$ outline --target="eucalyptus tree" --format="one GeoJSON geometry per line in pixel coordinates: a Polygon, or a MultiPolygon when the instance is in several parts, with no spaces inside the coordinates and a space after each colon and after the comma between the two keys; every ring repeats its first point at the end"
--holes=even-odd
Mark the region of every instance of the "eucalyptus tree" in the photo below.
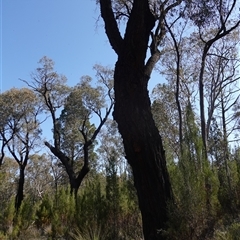
{"type": "Polygon", "coordinates": [[[81,164],[81,170],[76,179],[75,185],[73,188],[76,193],[82,181],[90,169],[91,164],[94,164],[94,158],[96,161],[93,150],[96,138],[107,119],[112,109],[114,101],[111,91],[112,87],[112,70],[101,66],[96,65],[95,68],[97,72],[97,76],[99,81],[97,87],[92,87],[91,82],[93,81],[91,77],[87,76],[82,77],[80,83],[75,87],[67,98],[61,115],[59,119],[63,139],[62,145],[64,150],[71,158],[72,167],[74,168],[74,164],[81,164]],[[95,124],[91,123],[93,117],[95,124]],[[67,151],[66,146],[69,146],[67,151]]]}
{"type": "Polygon", "coordinates": [[[204,77],[204,82],[206,90],[205,98],[208,106],[207,116],[206,123],[206,128],[207,140],[209,140],[209,134],[212,120],[216,120],[221,127],[223,139],[222,146],[225,156],[223,161],[226,161],[224,165],[227,165],[227,161],[229,160],[229,138],[233,138],[235,127],[236,122],[234,119],[234,113],[233,109],[235,106],[239,97],[239,92],[238,81],[240,77],[239,74],[238,69],[240,62],[239,57],[237,53],[237,46],[239,43],[239,31],[234,31],[224,38],[213,44],[211,49],[206,60],[205,72],[204,77]]]}
{"type": "Polygon", "coordinates": [[[240,59],[238,53],[238,47],[240,39],[239,36],[239,31],[233,31],[232,33],[225,37],[225,39],[221,39],[215,44],[213,46],[206,61],[206,72],[205,79],[206,91],[208,98],[208,118],[206,122],[207,136],[209,141],[209,128],[213,118],[220,125],[222,141],[221,142],[221,149],[222,157],[215,160],[218,167],[218,175],[221,188],[225,183],[226,192],[228,192],[229,199],[229,208],[233,212],[235,212],[236,205],[233,187],[232,186],[232,172],[229,166],[231,157],[230,148],[230,141],[235,141],[234,136],[236,128],[237,122],[234,116],[234,111],[237,107],[237,103],[239,98],[239,81],[240,77],[238,69],[240,65],[240,59]]]}
{"type": "MultiPolygon", "coordinates": [[[[239,61],[238,51],[239,39],[239,30],[234,30],[226,36],[214,43],[209,51],[205,62],[204,81],[204,103],[206,107],[205,111],[206,125],[206,136],[208,142],[210,126],[213,118],[217,118],[220,122],[222,118],[220,116],[222,112],[220,108],[221,96],[225,99],[226,104],[225,108],[228,113],[228,133],[232,132],[234,125],[231,110],[237,99],[239,89],[237,86],[237,82],[239,79],[238,71],[239,61]]],[[[198,77],[198,71],[200,73],[202,49],[203,43],[196,32],[192,32],[189,36],[183,38],[181,43],[178,47],[181,53],[179,66],[172,65],[172,61],[176,61],[176,56],[175,49],[171,47],[171,43],[166,43],[166,49],[163,54],[164,58],[160,60],[161,65],[157,68],[165,77],[168,82],[168,85],[173,86],[178,74],[177,73],[179,70],[179,83],[178,100],[183,109],[190,101],[194,107],[199,105],[199,92],[197,87],[198,77]]],[[[164,99],[160,94],[158,95],[155,88],[155,99],[164,99]]],[[[205,33],[207,37],[213,31],[208,29],[205,33]]],[[[184,111],[180,114],[184,117],[184,111]]],[[[172,92],[174,89],[172,86],[172,92]]]]}
{"type": "Polygon", "coordinates": [[[172,199],[172,194],[170,181],[166,166],[165,154],[162,144],[162,140],[155,125],[151,111],[151,105],[147,87],[150,76],[153,69],[161,54],[158,48],[163,41],[166,31],[164,20],[166,16],[177,6],[183,1],[167,1],[161,2],[144,0],[122,1],[100,0],[101,15],[105,24],[105,30],[111,45],[118,57],[115,67],[114,77],[115,105],[113,115],[118,124],[119,131],[122,136],[127,160],[133,169],[134,181],[138,196],[139,204],[142,215],[144,236],[146,240],[151,239],[164,239],[161,233],[167,220],[167,202],[172,199]],[[118,20],[125,20],[125,29],[124,36],[122,36],[118,27],[118,20]],[[149,39],[151,36],[151,42],[149,47],[149,39]],[[147,53],[149,49],[149,54],[147,59],[147,53]]]}
{"type": "Polygon", "coordinates": [[[166,168],[164,153],[162,146],[162,141],[154,124],[150,108],[150,102],[147,89],[147,84],[154,66],[161,56],[160,49],[164,42],[166,33],[166,19],[176,18],[172,22],[181,17],[192,20],[192,23],[199,28],[200,38],[208,23],[216,25],[216,30],[209,39],[203,39],[204,44],[201,69],[199,78],[200,104],[202,123],[202,138],[206,150],[206,142],[203,93],[203,84],[202,80],[206,55],[212,44],[219,39],[225,36],[239,25],[238,17],[235,22],[232,17],[237,5],[237,0],[221,1],[202,1],[198,0],[194,1],[150,1],[144,0],[134,1],[121,1],[99,0],[100,4],[101,14],[105,24],[105,30],[111,45],[118,56],[118,59],[115,67],[114,84],[116,102],[114,112],[114,117],[118,124],[119,130],[122,136],[127,159],[132,167],[135,178],[135,185],[138,191],[139,205],[142,212],[143,220],[143,228],[145,239],[159,239],[162,237],[158,233],[162,228],[167,217],[165,209],[166,203],[166,199],[171,199],[171,189],[166,168]],[[125,32],[121,35],[118,26],[118,20],[121,24],[121,20],[124,20],[125,32]],[[155,177],[150,169],[159,169],[159,171],[155,171],[155,177]],[[162,209],[155,203],[160,201],[162,209]],[[156,188],[161,190],[156,194],[156,188]],[[152,186],[156,186],[153,191],[152,186]],[[147,206],[152,206],[149,210],[147,206]]]}
{"type": "Polygon", "coordinates": [[[18,188],[16,196],[15,205],[17,212],[21,205],[24,195],[25,169],[29,161],[30,155],[34,151],[35,151],[39,144],[41,131],[40,127],[39,116],[41,112],[41,106],[38,98],[35,93],[31,90],[26,88],[18,89],[13,88],[1,94],[0,99],[1,103],[0,104],[1,119],[0,132],[1,137],[3,140],[5,148],[4,150],[7,150],[7,153],[11,155],[18,164],[19,168],[19,173],[18,188]]]}
{"type": "Polygon", "coordinates": [[[53,144],[45,140],[45,144],[52,153],[60,160],[64,167],[68,176],[71,189],[71,193],[76,194],[84,178],[90,170],[89,165],[89,153],[97,136],[108,117],[112,109],[114,102],[111,89],[112,70],[98,65],[95,66],[98,83],[96,87],[92,86],[92,78],[88,76],[82,77],[79,83],[75,87],[71,88],[66,85],[66,77],[58,74],[54,69],[54,61],[44,56],[39,62],[41,66],[32,75],[33,82],[27,84],[40,95],[45,109],[50,115],[52,122],[53,130],[53,144]],[[90,123],[90,119],[94,116],[99,120],[96,124],[90,123]]]}
{"type": "Polygon", "coordinates": [[[207,2],[205,1],[186,1],[187,5],[187,10],[185,16],[189,17],[198,28],[198,37],[202,42],[201,65],[199,75],[199,101],[201,124],[201,131],[204,150],[204,155],[207,160],[207,134],[205,114],[204,93],[204,78],[207,58],[211,49],[215,43],[229,34],[236,29],[240,24],[239,16],[237,12],[239,7],[237,0],[217,1],[212,0],[207,2]],[[205,34],[206,30],[206,27],[211,28],[211,31],[207,34],[205,34]]]}

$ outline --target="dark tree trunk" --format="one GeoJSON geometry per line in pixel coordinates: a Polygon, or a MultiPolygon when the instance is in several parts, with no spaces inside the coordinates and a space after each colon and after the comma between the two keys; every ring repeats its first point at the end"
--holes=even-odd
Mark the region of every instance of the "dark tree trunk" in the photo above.
{"type": "Polygon", "coordinates": [[[20,208],[21,204],[23,200],[24,195],[23,193],[24,187],[25,175],[24,170],[25,172],[25,166],[21,165],[19,165],[20,174],[19,175],[18,187],[16,196],[15,201],[15,208],[17,213],[20,208]]]}
{"type": "Polygon", "coordinates": [[[145,240],[155,240],[166,239],[161,233],[164,228],[168,218],[167,213],[167,201],[172,199],[171,187],[167,170],[165,156],[160,135],[155,125],[151,111],[151,104],[147,88],[149,78],[154,65],[159,58],[159,51],[153,52],[151,57],[145,65],[146,55],[150,33],[155,23],[155,19],[151,13],[149,7],[147,0],[135,1],[128,21],[124,38],[120,36],[111,6],[111,0],[100,0],[102,16],[105,22],[105,29],[111,44],[118,56],[118,60],[115,67],[114,79],[115,101],[114,111],[113,115],[118,124],[119,131],[122,136],[127,160],[132,168],[134,179],[134,184],[136,188],[139,202],[139,206],[142,214],[143,230],[145,240]]]}
{"type": "MultiPolygon", "coordinates": [[[[207,140],[206,127],[205,116],[204,97],[204,77],[205,63],[208,51],[210,47],[206,44],[204,48],[202,57],[200,73],[199,78],[199,96],[200,110],[201,128],[201,134],[203,146],[203,154],[204,160],[207,160],[207,140]]],[[[201,166],[202,168],[202,164],[203,164],[202,162],[201,166]]]]}
{"type": "Polygon", "coordinates": [[[167,171],[164,151],[162,145],[162,141],[158,131],[153,120],[147,88],[145,76],[143,76],[142,71],[138,68],[134,68],[131,59],[124,58],[124,61],[118,60],[115,71],[115,101],[114,117],[118,124],[119,130],[122,135],[127,159],[132,168],[134,177],[134,182],[138,196],[140,209],[142,214],[143,228],[144,235],[146,240],[151,239],[163,239],[160,235],[161,229],[163,229],[167,220],[167,201],[171,199],[171,188],[167,171]]]}
{"type": "Polygon", "coordinates": [[[91,144],[91,142],[85,143],[84,146],[84,164],[79,173],[77,175],[74,171],[70,158],[63,153],[58,147],[55,147],[50,144],[47,142],[45,142],[45,144],[50,150],[61,162],[64,166],[68,175],[69,179],[70,186],[71,190],[70,190],[72,195],[73,193],[75,196],[76,197],[81,184],[84,178],[88,173],[90,171],[88,161],[89,163],[88,148],[91,144]]]}
{"type": "MultiPolygon", "coordinates": [[[[155,37],[152,31],[155,25],[156,18],[153,16],[149,7],[150,0],[135,0],[131,1],[132,5],[129,15],[124,36],[121,36],[114,13],[111,0],[100,0],[101,15],[105,24],[105,30],[111,45],[118,56],[118,60],[115,67],[114,83],[115,99],[114,117],[118,124],[119,130],[122,136],[127,159],[132,168],[134,177],[134,183],[137,191],[143,223],[143,229],[145,240],[165,239],[160,233],[164,227],[167,220],[167,201],[172,199],[171,187],[167,170],[165,156],[161,138],[155,125],[152,117],[149,98],[147,88],[147,84],[154,66],[160,57],[160,54],[157,48],[165,31],[164,20],[167,12],[182,2],[176,1],[169,6],[165,5],[168,1],[164,1],[161,5],[161,13],[158,17],[159,23],[156,28],[157,34],[155,37]],[[146,61],[146,56],[150,34],[152,37],[152,42],[150,46],[151,57],[146,61]]],[[[217,37],[212,41],[206,43],[209,48],[213,42],[237,27],[240,21],[236,25],[227,31],[224,25],[220,30],[217,37]]],[[[205,126],[204,116],[201,117],[203,124],[202,129],[205,131],[205,126]]],[[[204,106],[202,103],[201,111],[203,114],[204,106]]],[[[202,131],[203,138],[205,140],[205,132],[202,131]]],[[[203,83],[200,78],[200,85],[203,83]]]]}

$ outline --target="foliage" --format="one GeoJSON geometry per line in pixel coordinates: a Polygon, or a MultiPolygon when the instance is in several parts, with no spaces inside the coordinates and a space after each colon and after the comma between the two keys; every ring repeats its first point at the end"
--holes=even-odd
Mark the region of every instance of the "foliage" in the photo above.
{"type": "Polygon", "coordinates": [[[31,152],[36,150],[39,145],[40,136],[41,132],[40,126],[39,115],[42,110],[40,105],[39,100],[35,93],[31,90],[26,88],[18,89],[14,88],[1,94],[0,97],[1,106],[0,111],[1,115],[0,134],[2,140],[1,157],[1,164],[4,158],[6,149],[17,163],[19,167],[18,191],[17,191],[15,204],[16,210],[19,210],[23,199],[24,184],[25,174],[25,169],[28,163],[31,152]]]}
{"type": "MultiPolygon", "coordinates": [[[[175,202],[168,202],[168,221],[165,229],[157,230],[163,238],[174,240],[215,239],[238,239],[239,234],[240,200],[240,151],[236,139],[239,129],[239,89],[236,84],[239,79],[239,58],[238,54],[239,36],[239,21],[235,11],[237,4],[236,0],[222,1],[152,1],[148,1],[150,14],[155,16],[155,27],[149,30],[149,35],[140,46],[145,45],[146,49],[137,57],[136,47],[143,39],[139,37],[141,21],[132,28],[137,34],[130,34],[130,25],[135,21],[126,24],[137,6],[137,1],[112,1],[113,16],[119,23],[123,20],[127,30],[126,36],[112,34],[111,43],[117,54],[121,55],[122,48],[117,47],[124,41],[124,54],[133,58],[129,63],[122,61],[122,65],[127,65],[128,71],[115,71],[115,77],[121,76],[118,87],[124,88],[123,79],[126,79],[126,97],[136,95],[137,103],[142,95],[154,66],[159,61],[158,72],[166,78],[166,83],[157,85],[154,89],[151,109],[155,123],[163,140],[167,164],[175,202]],[[199,119],[198,109],[200,93],[199,78],[202,82],[202,100],[207,106],[203,111],[206,115],[206,128],[201,124],[205,119],[199,119]],[[132,76],[141,75],[144,71],[144,80],[135,78],[131,87],[132,76]],[[206,129],[206,147],[201,137],[206,129]],[[136,92],[140,82],[144,82],[139,93],[136,92]],[[145,65],[144,69],[138,70],[137,65],[145,65]],[[146,55],[149,59],[140,63],[146,55]],[[130,74],[136,66],[136,71],[130,74]]],[[[1,94],[0,101],[0,139],[1,143],[0,168],[0,239],[104,239],[129,240],[142,239],[142,220],[138,206],[138,200],[133,180],[133,172],[138,177],[126,162],[122,141],[117,130],[117,124],[109,118],[115,99],[113,92],[113,69],[99,65],[94,65],[95,79],[86,74],[74,88],[67,85],[67,78],[54,70],[54,61],[45,56],[39,62],[39,67],[31,74],[32,82],[25,81],[30,88],[12,89],[1,94]],[[22,165],[26,166],[24,196],[17,214],[13,203],[18,179],[18,168],[22,165]],[[41,139],[40,121],[50,116],[52,123],[52,142],[41,139]],[[74,197],[69,193],[72,186],[68,185],[81,175],[81,189],[74,197]],[[37,147],[44,141],[52,156],[42,148],[44,154],[37,152],[37,147]],[[84,164],[86,168],[84,175],[80,174],[84,164]],[[14,159],[8,157],[11,152],[14,159]],[[88,172],[91,167],[91,172],[85,177],[88,172]]],[[[148,145],[151,120],[145,121],[145,125],[140,124],[146,117],[144,110],[137,119],[126,124],[125,144],[131,136],[134,140],[134,151],[138,152],[137,142],[141,136],[148,136],[141,146],[148,145]],[[136,136],[130,132],[135,126],[139,131],[136,136]]],[[[142,112],[142,105],[138,108],[133,107],[131,112],[125,111],[132,102],[122,107],[123,102],[117,102],[124,111],[118,115],[129,119],[129,114],[142,112]]],[[[144,167],[141,186],[145,186],[147,180],[144,167]]],[[[143,155],[138,153],[139,159],[135,166],[139,166],[143,155]]],[[[146,111],[150,109],[150,101],[146,101],[148,107],[146,111]]],[[[122,96],[123,92],[117,92],[116,96],[122,96]]],[[[153,140],[151,146],[158,142],[153,140]]]]}

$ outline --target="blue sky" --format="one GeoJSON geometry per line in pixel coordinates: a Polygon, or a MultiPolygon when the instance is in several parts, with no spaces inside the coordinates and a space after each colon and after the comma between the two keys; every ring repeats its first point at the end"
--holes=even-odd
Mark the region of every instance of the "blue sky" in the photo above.
{"type": "MultiPolygon", "coordinates": [[[[0,0],[1,2],[1,50],[0,74],[1,93],[13,87],[20,88],[26,86],[20,79],[30,80],[30,73],[38,67],[37,63],[44,55],[54,60],[55,64],[55,68],[57,72],[65,75],[68,79],[68,85],[73,86],[78,83],[81,76],[88,75],[95,77],[92,68],[95,63],[107,66],[114,67],[117,57],[110,45],[106,36],[103,26],[103,22],[100,16],[99,8],[96,4],[96,0],[0,0]]],[[[151,81],[151,88],[155,85],[156,81],[151,81]]],[[[160,79],[155,74],[155,78],[160,79]]]]}
{"type": "MultiPolygon", "coordinates": [[[[26,87],[26,84],[18,79],[31,80],[30,75],[38,66],[38,62],[44,55],[54,60],[55,64],[55,71],[66,76],[68,80],[67,84],[74,87],[79,81],[81,76],[86,75],[94,76],[93,65],[97,63],[106,66],[114,67],[117,57],[109,43],[105,33],[103,22],[100,16],[99,8],[96,4],[96,0],[0,0],[0,59],[0,87],[1,93],[14,87],[17,88],[26,87]]],[[[51,139],[50,129],[51,125],[48,121],[43,124],[43,129],[46,129],[44,136],[51,139]]],[[[151,88],[155,85],[156,81],[151,81],[151,88]]]]}
{"type": "Polygon", "coordinates": [[[89,75],[94,76],[92,68],[95,63],[114,67],[116,56],[109,44],[103,28],[103,23],[99,15],[99,9],[94,0],[73,0],[69,1],[63,0],[1,0],[1,87],[2,92],[14,87],[20,88],[26,85],[22,82],[18,78],[30,80],[30,73],[36,69],[38,60],[45,55],[49,57],[55,61],[55,69],[60,73],[64,74],[68,79],[68,84],[71,86],[75,85],[83,75],[89,75]]]}

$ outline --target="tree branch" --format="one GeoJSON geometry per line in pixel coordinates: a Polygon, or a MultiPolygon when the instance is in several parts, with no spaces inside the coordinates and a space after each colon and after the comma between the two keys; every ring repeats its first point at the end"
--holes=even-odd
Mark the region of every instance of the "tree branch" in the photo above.
{"type": "Polygon", "coordinates": [[[100,0],[100,5],[101,15],[105,23],[105,30],[108,37],[110,43],[116,54],[119,54],[123,44],[123,40],[119,31],[117,24],[112,8],[111,0],[100,0]]]}
{"type": "Polygon", "coordinates": [[[65,168],[70,179],[74,179],[75,178],[75,174],[70,164],[70,160],[63,152],[56,148],[46,141],[44,143],[55,156],[61,161],[65,168]]]}

